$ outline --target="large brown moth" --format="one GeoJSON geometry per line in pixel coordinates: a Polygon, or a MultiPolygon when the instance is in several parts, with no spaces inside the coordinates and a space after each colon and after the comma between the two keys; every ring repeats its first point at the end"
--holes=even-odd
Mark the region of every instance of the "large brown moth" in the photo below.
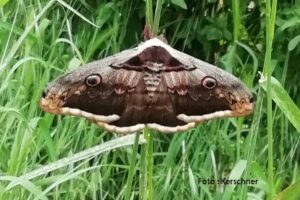
{"type": "Polygon", "coordinates": [[[80,68],[61,76],[48,85],[42,96],[40,103],[42,110],[55,114],[82,116],[111,132],[124,133],[135,132],[146,127],[168,133],[187,130],[194,127],[198,124],[212,119],[224,117],[237,117],[249,115],[253,110],[253,98],[249,90],[238,78],[214,66],[174,49],[170,46],[157,38],[153,38],[132,49],[126,50],[101,60],[89,63],[80,68]]]}

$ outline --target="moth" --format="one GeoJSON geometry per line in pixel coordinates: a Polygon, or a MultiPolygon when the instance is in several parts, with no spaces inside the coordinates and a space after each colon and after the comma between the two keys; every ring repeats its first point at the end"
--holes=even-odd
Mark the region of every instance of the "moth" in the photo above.
{"type": "Polygon", "coordinates": [[[215,118],[230,117],[237,117],[249,115],[253,111],[254,101],[250,91],[240,80],[231,74],[219,68],[188,55],[173,48],[158,38],[154,38],[144,42],[135,48],[129,49],[103,59],[89,63],[80,68],[65,74],[50,83],[44,91],[40,101],[41,110],[54,114],[80,116],[86,118],[109,131],[119,133],[129,133],[138,131],[146,127],[165,133],[173,133],[179,131],[184,131],[194,127],[199,124],[215,118]]]}

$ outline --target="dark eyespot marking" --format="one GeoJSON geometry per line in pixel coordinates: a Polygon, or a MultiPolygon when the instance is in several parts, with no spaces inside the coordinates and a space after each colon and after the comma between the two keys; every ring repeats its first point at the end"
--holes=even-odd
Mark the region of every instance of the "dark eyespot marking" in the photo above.
{"type": "Polygon", "coordinates": [[[201,82],[201,84],[204,88],[209,89],[214,89],[217,85],[217,81],[213,78],[209,76],[207,76],[203,78],[201,82]]]}
{"type": "Polygon", "coordinates": [[[102,81],[102,77],[98,74],[91,74],[93,75],[88,75],[90,76],[86,77],[85,82],[86,85],[92,87],[99,85],[102,81]]]}

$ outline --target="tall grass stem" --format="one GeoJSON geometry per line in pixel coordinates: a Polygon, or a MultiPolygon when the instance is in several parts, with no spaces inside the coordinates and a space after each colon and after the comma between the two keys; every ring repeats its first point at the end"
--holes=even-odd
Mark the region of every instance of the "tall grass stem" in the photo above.
{"type": "Polygon", "coordinates": [[[152,26],[153,22],[153,4],[152,0],[146,0],[146,25],[148,25],[152,26]]]}
{"type": "Polygon", "coordinates": [[[157,2],[156,6],[154,19],[153,26],[153,35],[156,36],[158,34],[159,24],[161,16],[162,7],[164,2],[164,0],[157,0],[157,2]]]}
{"type": "Polygon", "coordinates": [[[240,6],[240,1],[238,0],[232,0],[233,17],[234,24],[233,28],[234,42],[238,41],[239,39],[241,23],[241,19],[240,6]]]}
{"type": "Polygon", "coordinates": [[[135,173],[136,169],[135,170],[136,160],[137,153],[139,142],[139,137],[140,133],[138,132],[137,132],[135,137],[133,149],[131,157],[130,166],[129,170],[128,175],[126,186],[125,200],[129,200],[132,192],[132,185],[133,177],[135,173]]]}
{"type": "Polygon", "coordinates": [[[273,162],[273,128],[272,109],[271,86],[271,78],[272,70],[271,72],[272,56],[272,46],[274,35],[275,24],[275,20],[277,4],[277,0],[267,0],[266,3],[266,52],[263,71],[264,69],[264,74],[267,78],[267,124],[268,130],[267,128],[268,142],[268,186],[269,190],[268,197],[269,200],[273,199],[274,193],[274,185],[273,162]]]}
{"type": "MultiPolygon", "coordinates": [[[[141,154],[140,169],[139,186],[139,200],[147,200],[147,145],[149,144],[145,143],[141,145],[141,154]]],[[[144,134],[144,137],[148,137],[147,136],[145,132],[146,131],[147,133],[147,129],[145,129],[143,130],[144,134]]]]}

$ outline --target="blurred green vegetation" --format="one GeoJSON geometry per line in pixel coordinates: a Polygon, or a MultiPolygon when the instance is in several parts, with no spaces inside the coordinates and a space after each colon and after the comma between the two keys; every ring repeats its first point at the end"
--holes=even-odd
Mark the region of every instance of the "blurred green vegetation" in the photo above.
{"type": "MultiPolygon", "coordinates": [[[[300,57],[300,0],[286,0],[278,2],[277,7],[271,65],[273,90],[269,92],[273,100],[272,113],[272,141],[268,140],[268,131],[265,83],[259,84],[259,71],[264,71],[266,44],[270,40],[265,36],[268,32],[266,20],[266,1],[260,0],[251,1],[195,0],[165,0],[160,19],[159,34],[164,34],[170,45],[191,55],[218,66],[234,74],[249,86],[256,98],[260,100],[253,115],[245,118],[215,120],[184,133],[171,135],[154,134],[154,160],[153,177],[154,199],[266,199],[268,194],[270,198],[299,200],[300,168],[300,139],[299,135],[300,75],[299,61],[300,57]],[[204,184],[199,180],[208,179],[219,179],[224,177],[254,179],[259,183],[252,185],[238,185],[204,184]],[[272,160],[274,168],[271,172],[274,182],[269,177],[268,164],[272,160]],[[273,146],[272,154],[268,156],[269,145],[273,146]],[[273,186],[273,195],[269,193],[269,186],[273,186]]],[[[27,0],[13,1],[0,1],[0,126],[0,199],[123,199],[126,192],[126,185],[133,148],[123,147],[51,172],[31,180],[23,180],[22,186],[7,188],[8,184],[17,177],[45,165],[116,137],[81,118],[66,116],[55,116],[41,112],[38,103],[43,89],[49,81],[69,70],[76,68],[83,64],[135,46],[143,39],[142,33],[145,23],[145,1],[125,0],[98,1],[60,0],[27,0]]],[[[130,194],[134,200],[143,195],[139,186],[139,175],[143,173],[144,168],[140,167],[142,152],[138,151],[136,169],[130,194]]]]}

